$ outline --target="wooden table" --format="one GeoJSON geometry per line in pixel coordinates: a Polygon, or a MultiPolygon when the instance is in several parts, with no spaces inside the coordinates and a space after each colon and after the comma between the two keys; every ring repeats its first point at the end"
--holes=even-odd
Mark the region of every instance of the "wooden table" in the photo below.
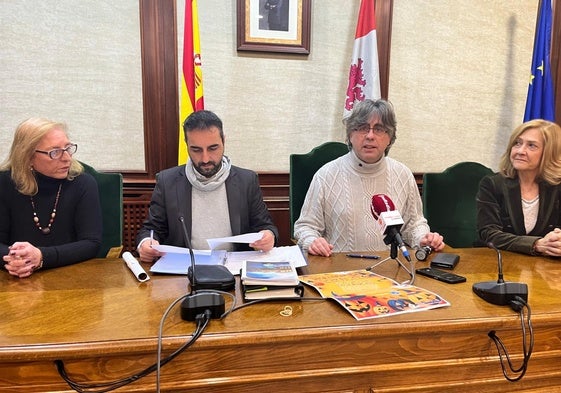
{"type": "MultiPolygon", "coordinates": [[[[503,252],[505,280],[528,283],[536,345],[527,372],[521,382],[507,382],[502,374],[495,346],[486,334],[495,329],[510,351],[516,366],[521,362],[522,348],[519,316],[509,308],[488,304],[472,293],[472,283],[497,279],[497,256],[492,249],[446,249],[461,256],[456,272],[467,277],[467,283],[451,285],[418,276],[414,284],[435,292],[452,303],[451,307],[358,322],[335,302],[321,300],[266,303],[238,309],[222,320],[212,320],[202,337],[190,348],[161,369],[161,388],[167,392],[447,392],[554,392],[561,384],[561,261],[503,252]],[[288,305],[292,307],[292,316],[283,316],[279,313],[288,305]]],[[[52,361],[62,359],[71,377],[82,382],[110,381],[136,373],[155,362],[160,319],[170,303],[188,291],[188,280],[182,276],[153,276],[147,283],[138,283],[121,260],[96,259],[73,266],[38,272],[28,279],[14,279],[6,273],[0,273],[0,392],[72,392],[59,375],[52,361]]],[[[164,324],[163,352],[167,355],[189,339],[196,324],[181,320],[179,309],[174,308],[164,324]]],[[[304,273],[362,269],[372,261],[336,256],[329,258],[312,257],[304,273]]],[[[116,391],[127,392],[155,392],[156,377],[154,373],[116,391]]],[[[375,272],[400,280],[406,279],[393,260],[379,266],[375,272]]],[[[316,290],[306,287],[305,297],[317,297],[316,290]]],[[[429,262],[417,262],[417,267],[426,266],[429,262]]]]}

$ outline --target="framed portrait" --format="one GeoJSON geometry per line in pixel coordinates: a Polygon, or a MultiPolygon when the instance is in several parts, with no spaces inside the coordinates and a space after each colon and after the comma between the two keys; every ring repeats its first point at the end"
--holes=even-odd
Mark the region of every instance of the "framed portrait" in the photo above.
{"type": "Polygon", "coordinates": [[[237,0],[237,51],[252,51],[309,54],[310,46],[311,0],[237,0]]]}

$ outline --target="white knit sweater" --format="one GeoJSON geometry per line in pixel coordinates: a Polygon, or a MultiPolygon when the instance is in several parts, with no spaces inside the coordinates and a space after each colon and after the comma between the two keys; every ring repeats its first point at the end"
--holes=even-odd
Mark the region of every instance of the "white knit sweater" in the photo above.
{"type": "Polygon", "coordinates": [[[368,164],[362,162],[352,151],[347,154],[326,164],[316,172],[310,186],[299,218],[294,225],[294,237],[305,251],[317,237],[323,237],[334,246],[333,252],[356,251],[375,251],[386,250],[390,247],[384,243],[383,236],[378,230],[370,209],[373,194],[385,194],[389,196],[402,216],[404,221],[401,233],[404,241],[411,246],[418,245],[420,240],[430,229],[423,215],[421,198],[412,172],[403,164],[389,157],[383,157],[378,163],[368,164]]]}

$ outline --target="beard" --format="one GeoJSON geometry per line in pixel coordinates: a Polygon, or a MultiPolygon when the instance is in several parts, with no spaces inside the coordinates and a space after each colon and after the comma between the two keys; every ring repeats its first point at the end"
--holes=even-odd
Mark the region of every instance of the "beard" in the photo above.
{"type": "Polygon", "coordinates": [[[210,178],[216,174],[220,170],[222,162],[216,163],[212,161],[208,161],[210,162],[202,163],[196,163],[198,164],[193,163],[193,166],[198,173],[207,178],[210,178]]]}

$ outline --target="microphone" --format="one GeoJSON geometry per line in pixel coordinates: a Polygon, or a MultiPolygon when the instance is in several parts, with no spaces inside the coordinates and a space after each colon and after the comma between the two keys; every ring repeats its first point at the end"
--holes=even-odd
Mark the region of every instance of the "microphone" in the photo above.
{"type": "Polygon", "coordinates": [[[430,246],[416,246],[415,256],[418,261],[425,261],[428,257],[433,251],[433,248],[430,246]]]}
{"type": "Polygon", "coordinates": [[[521,298],[526,302],[528,298],[528,291],[527,284],[523,283],[505,282],[503,278],[502,255],[499,249],[490,241],[487,246],[495,250],[498,256],[498,281],[493,281],[481,282],[473,284],[472,288],[473,292],[486,301],[492,304],[499,305],[508,305],[519,296],[521,298]]]}
{"type": "Polygon", "coordinates": [[[128,267],[135,276],[139,282],[144,282],[150,280],[150,278],[138,261],[129,251],[123,253],[122,257],[128,267]]]}
{"type": "MultiPolygon", "coordinates": [[[[225,299],[218,293],[208,292],[196,293],[197,286],[195,265],[195,258],[183,215],[179,215],[178,218],[182,225],[184,238],[190,254],[190,271],[188,275],[191,285],[190,294],[181,302],[181,316],[183,320],[190,321],[195,321],[198,315],[203,315],[209,310],[211,319],[219,319],[225,313],[225,299]]],[[[214,266],[204,266],[210,269],[214,266]]]]}
{"type": "Polygon", "coordinates": [[[408,262],[411,262],[411,257],[401,237],[400,230],[404,222],[399,212],[395,208],[393,201],[386,194],[377,194],[372,196],[371,205],[371,212],[375,220],[380,231],[385,235],[384,242],[386,244],[394,244],[401,250],[402,254],[408,262]]]}

